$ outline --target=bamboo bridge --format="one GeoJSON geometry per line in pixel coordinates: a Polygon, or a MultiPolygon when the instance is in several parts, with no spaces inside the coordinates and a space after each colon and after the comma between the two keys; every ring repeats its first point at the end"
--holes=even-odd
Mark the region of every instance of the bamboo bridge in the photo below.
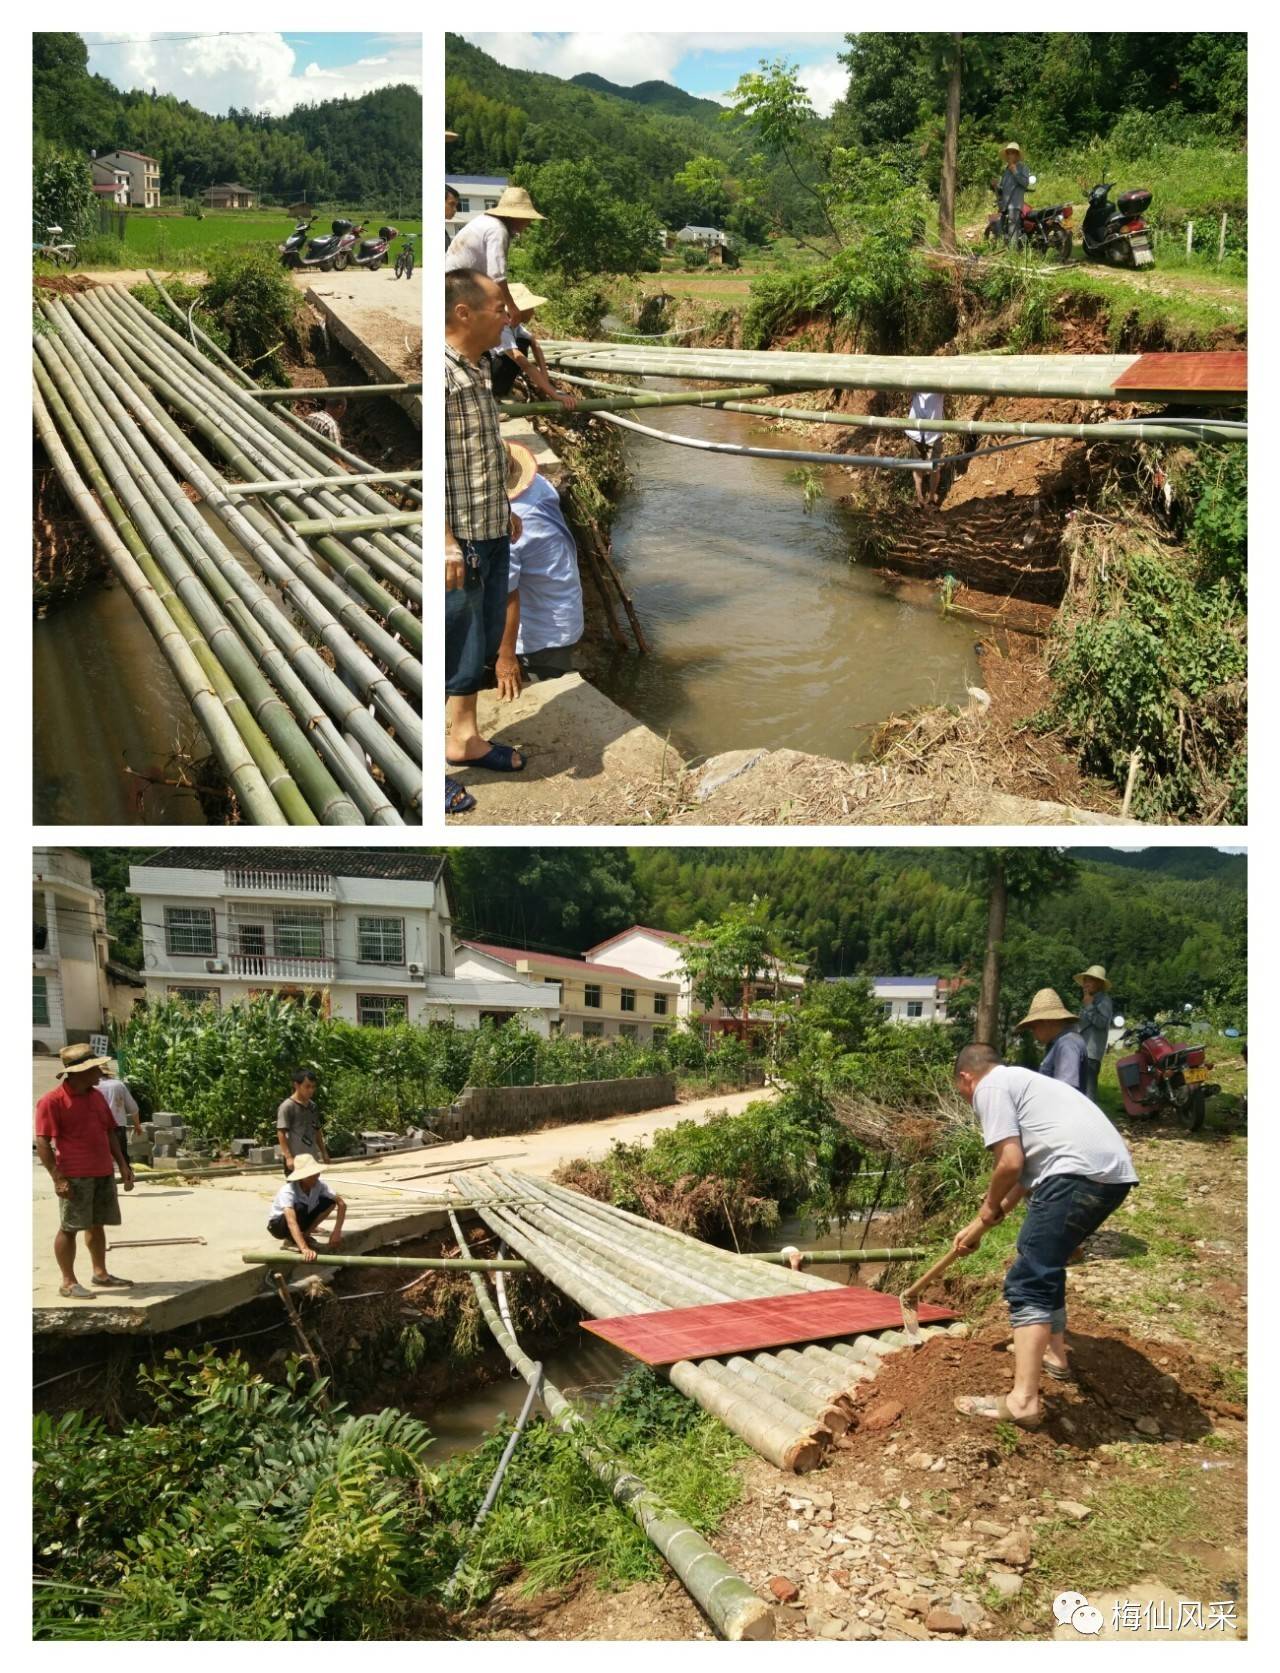
{"type": "Polygon", "coordinates": [[[420,473],[382,473],[312,430],[284,406],[290,392],[271,400],[177,308],[157,280],[153,283],[189,336],[165,323],[120,286],[57,297],[44,295],[33,341],[35,429],[66,496],[142,616],[234,791],[245,822],[268,825],[396,825],[418,822],[422,790],[422,553],[420,473]]]}

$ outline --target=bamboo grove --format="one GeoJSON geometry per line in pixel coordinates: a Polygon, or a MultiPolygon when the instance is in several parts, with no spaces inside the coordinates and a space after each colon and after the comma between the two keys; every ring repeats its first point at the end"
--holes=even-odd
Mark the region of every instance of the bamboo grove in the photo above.
{"type": "MultiPolygon", "coordinates": [[[[389,478],[394,503],[373,480],[342,482],[339,469],[376,476],[366,461],[314,432],[282,403],[255,400],[252,381],[212,343],[172,328],[121,287],[104,286],[70,296],[41,296],[33,356],[35,430],[65,493],[142,617],[216,756],[246,822],[263,825],[396,825],[418,822],[422,788],[422,555],[419,487],[389,478]]],[[[157,282],[176,319],[192,329],[157,282]]]]}

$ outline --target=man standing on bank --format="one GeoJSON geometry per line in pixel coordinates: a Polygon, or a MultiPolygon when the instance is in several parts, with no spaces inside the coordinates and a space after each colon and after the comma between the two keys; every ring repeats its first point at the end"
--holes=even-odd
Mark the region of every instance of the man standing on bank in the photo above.
{"type": "Polygon", "coordinates": [[[1084,1000],[1078,1019],[1081,1034],[1086,1050],[1084,1091],[1096,1104],[1101,1066],[1107,1049],[1109,1033],[1115,1014],[1115,1006],[1110,994],[1110,986],[1104,966],[1094,964],[1074,978],[1083,990],[1084,1000]]]}
{"type": "Polygon", "coordinates": [[[283,1171],[288,1178],[298,1156],[317,1156],[327,1164],[330,1160],[322,1131],[320,1114],[315,1101],[317,1078],[314,1070],[302,1066],[292,1073],[292,1094],[279,1105],[277,1112],[277,1141],[283,1157],[283,1171]]]}
{"type": "Polygon", "coordinates": [[[62,1280],[58,1293],[65,1299],[90,1299],[93,1292],[77,1283],[74,1271],[76,1232],[82,1232],[92,1265],[92,1284],[101,1290],[131,1288],[131,1281],[109,1274],[105,1262],[105,1227],[122,1223],[115,1180],[117,1166],[126,1192],[133,1190],[134,1176],[125,1152],[122,1134],[107,1102],[97,1089],[109,1060],[95,1056],[88,1045],[69,1045],[60,1052],[59,1086],[38,1101],[35,1125],[37,1157],[50,1175],[60,1206],[60,1223],[53,1247],[62,1280]]]}
{"type": "Polygon", "coordinates": [[[1041,1371],[1057,1381],[1074,1381],[1066,1346],[1066,1263],[1073,1250],[1116,1210],[1139,1179],[1121,1135],[1094,1103],[1069,1085],[1026,1069],[1002,1065],[993,1047],[977,1043],[963,1048],[955,1064],[955,1085],[980,1118],[983,1140],[995,1162],[978,1215],[952,1241],[959,1254],[975,1251],[985,1234],[1025,1197],[1030,1199],[1017,1241],[1017,1256],[1006,1275],[1003,1287],[1013,1329],[1014,1385],[1008,1396],[968,1395],[955,1398],[955,1408],[964,1415],[1036,1429],[1044,1422],[1040,1394],[1041,1371]]]}
{"type": "Polygon", "coordinates": [[[1017,1028],[1029,1030],[1045,1052],[1038,1069],[1041,1074],[1064,1082],[1080,1091],[1085,1091],[1086,1046],[1076,1027],[1076,1015],[1067,1009],[1055,990],[1043,989],[1035,994],[1027,1015],[1018,1023],[1017,1028]]]}
{"type": "Polygon", "coordinates": [[[1021,157],[1020,146],[1015,142],[1008,142],[1003,151],[1004,168],[998,182],[997,191],[1002,228],[1006,244],[1011,244],[1021,236],[1021,220],[1026,191],[1033,185],[1033,179],[1021,157]]]}

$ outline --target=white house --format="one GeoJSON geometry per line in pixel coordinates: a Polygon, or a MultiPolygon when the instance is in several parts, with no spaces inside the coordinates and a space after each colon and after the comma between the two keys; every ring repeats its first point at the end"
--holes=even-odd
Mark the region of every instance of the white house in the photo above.
{"type": "Polygon", "coordinates": [[[127,202],[133,207],[154,208],[160,207],[160,164],[158,159],[132,151],[116,150],[102,154],[95,160],[98,164],[123,171],[128,177],[129,186],[127,202]]]}
{"type": "Polygon", "coordinates": [[[674,1022],[679,984],[616,966],[489,943],[462,942],[456,957],[474,975],[490,977],[504,966],[511,977],[557,995],[553,1032],[592,1038],[625,1037],[647,1044],[661,1041],[674,1022]]]}
{"type": "Polygon", "coordinates": [[[475,1027],[492,998],[487,985],[455,974],[447,872],[443,855],[377,848],[171,848],[130,869],[130,890],[140,898],[147,995],[222,1006],[265,992],[306,1000],[330,1016],[375,1027],[405,1020],[422,1026],[437,1021],[475,1027]]]}
{"type": "Polygon", "coordinates": [[[946,1000],[948,989],[956,984],[935,976],[911,977],[875,977],[872,984],[874,995],[886,1020],[909,1023],[941,1023],[947,1020],[946,1000]]]}
{"type": "Polygon", "coordinates": [[[697,245],[707,249],[728,247],[730,243],[728,235],[720,229],[689,224],[678,230],[675,235],[676,243],[697,245]]]}
{"type": "Polygon", "coordinates": [[[33,848],[33,1045],[36,1052],[55,1053],[69,1043],[86,1041],[91,1033],[104,1033],[112,1015],[112,995],[108,972],[110,938],[107,933],[104,896],[93,884],[89,860],[68,848],[33,848]]]}
{"type": "MultiPolygon", "coordinates": [[[[676,1012],[678,1019],[686,1020],[702,1015],[712,1026],[725,1020],[728,1014],[718,1002],[708,1010],[694,999],[692,980],[685,966],[684,950],[690,943],[690,937],[645,926],[634,925],[586,951],[583,958],[589,963],[603,963],[631,971],[647,978],[673,981],[679,984],[676,1012]]],[[[756,980],[753,996],[753,1011],[763,1022],[769,1019],[768,1005],[778,993],[784,998],[794,998],[804,989],[806,974],[803,968],[781,965],[756,980]]]]}
{"type": "Polygon", "coordinates": [[[123,207],[129,204],[130,178],[128,170],[93,159],[91,165],[94,192],[100,201],[110,202],[123,207]]]}
{"type": "Polygon", "coordinates": [[[445,221],[446,234],[450,240],[469,220],[494,208],[510,182],[508,178],[446,174],[444,182],[458,193],[460,202],[456,214],[445,221]]]}

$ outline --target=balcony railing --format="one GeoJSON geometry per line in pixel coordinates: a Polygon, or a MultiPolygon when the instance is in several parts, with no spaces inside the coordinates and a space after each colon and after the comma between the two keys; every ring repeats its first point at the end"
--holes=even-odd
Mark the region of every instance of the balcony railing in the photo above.
{"type": "Polygon", "coordinates": [[[230,972],[233,976],[254,979],[284,980],[313,985],[328,984],[335,974],[335,962],[329,957],[292,957],[253,953],[232,953],[229,958],[230,972]]]}
{"type": "Polygon", "coordinates": [[[313,897],[330,897],[333,892],[333,876],[327,872],[292,869],[265,869],[241,867],[229,867],[224,874],[224,887],[227,892],[257,895],[303,895],[313,897]]]}

